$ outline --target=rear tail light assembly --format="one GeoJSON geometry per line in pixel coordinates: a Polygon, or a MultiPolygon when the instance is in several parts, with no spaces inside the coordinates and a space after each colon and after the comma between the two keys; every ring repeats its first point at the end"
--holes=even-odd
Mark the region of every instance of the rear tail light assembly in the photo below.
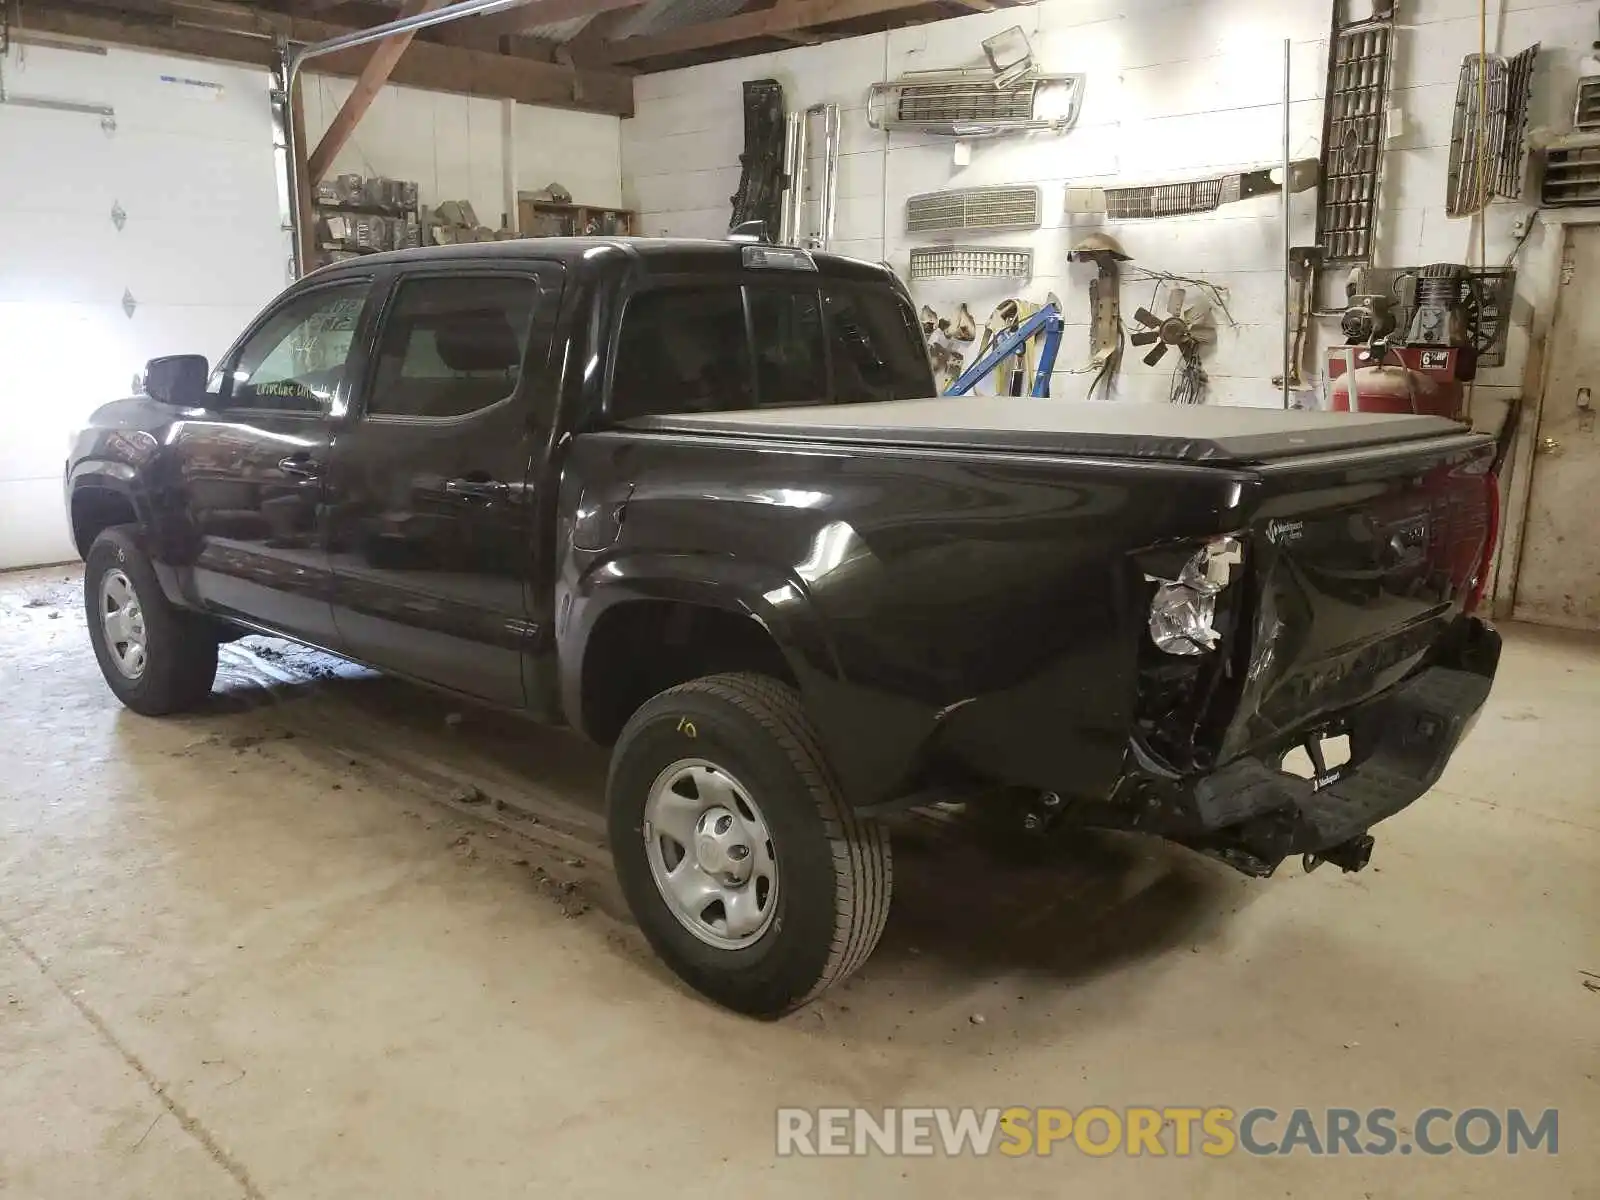
{"type": "Polygon", "coordinates": [[[1181,656],[1197,656],[1216,649],[1222,638],[1216,626],[1217,598],[1242,572],[1244,557],[1243,543],[1238,536],[1228,535],[1211,539],[1185,563],[1175,580],[1146,575],[1146,581],[1159,584],[1151,603],[1148,625],[1153,644],[1166,653],[1181,656]]]}

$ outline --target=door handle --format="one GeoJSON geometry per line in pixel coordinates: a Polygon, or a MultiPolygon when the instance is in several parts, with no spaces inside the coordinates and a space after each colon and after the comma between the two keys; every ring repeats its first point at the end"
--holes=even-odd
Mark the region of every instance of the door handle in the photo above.
{"type": "Polygon", "coordinates": [[[279,470],[286,474],[301,478],[315,478],[321,474],[321,464],[303,452],[287,456],[279,461],[278,466],[279,470]]]}
{"type": "Polygon", "coordinates": [[[476,500],[489,500],[505,498],[510,492],[510,485],[496,481],[459,478],[446,481],[443,486],[444,494],[455,499],[476,500]]]}

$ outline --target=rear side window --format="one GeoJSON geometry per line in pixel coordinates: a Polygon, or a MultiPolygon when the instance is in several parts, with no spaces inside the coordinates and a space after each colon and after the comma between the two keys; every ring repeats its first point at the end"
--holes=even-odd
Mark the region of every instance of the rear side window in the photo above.
{"type": "Polygon", "coordinates": [[[610,415],[618,420],[656,414],[726,411],[752,407],[754,401],[742,298],[738,285],[655,290],[638,294],[629,301],[623,315],[612,379],[610,415]]]}
{"type": "Polygon", "coordinates": [[[795,291],[753,287],[748,290],[756,365],[759,401],[762,407],[821,404],[830,398],[820,305],[815,288],[795,291]]]}
{"type": "Polygon", "coordinates": [[[368,414],[425,418],[455,418],[483,409],[509,397],[516,389],[527,351],[531,322],[541,294],[537,280],[512,276],[414,278],[401,284],[384,325],[372,390],[367,403],[368,414]]]}
{"type": "Polygon", "coordinates": [[[929,397],[935,394],[920,329],[908,305],[894,292],[881,289],[852,289],[824,283],[822,292],[825,323],[830,346],[835,400],[841,403],[929,397]]]}

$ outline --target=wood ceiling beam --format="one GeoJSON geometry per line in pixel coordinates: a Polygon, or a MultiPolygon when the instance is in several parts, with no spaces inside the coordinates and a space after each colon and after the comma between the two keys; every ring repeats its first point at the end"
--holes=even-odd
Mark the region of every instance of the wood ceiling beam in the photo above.
{"type": "Polygon", "coordinates": [[[928,0],[792,0],[773,7],[654,34],[612,41],[594,52],[589,59],[597,64],[622,64],[712,48],[763,38],[782,38],[816,26],[925,7],[928,0]]]}
{"type": "MultiPolygon", "coordinates": [[[[307,164],[307,180],[313,188],[326,174],[334,159],[343,148],[383,87],[388,81],[414,39],[415,31],[394,34],[368,47],[367,61],[357,79],[356,84],[327,128],[315,149],[310,153],[307,164]]],[[[415,16],[438,7],[444,0],[407,0],[400,13],[401,18],[415,16]]]]}
{"type": "MultiPolygon", "coordinates": [[[[27,5],[26,27],[32,31],[170,53],[268,67],[277,63],[274,36],[310,44],[351,32],[348,28],[257,9],[250,11],[251,26],[236,20],[221,28],[210,27],[196,9],[187,9],[181,18],[151,14],[140,20],[125,11],[60,6],[35,1],[27,5]]],[[[632,77],[620,72],[591,69],[416,40],[390,74],[390,82],[418,88],[516,100],[524,103],[632,116],[633,110],[632,77]]],[[[358,47],[310,60],[305,71],[359,78],[367,64],[371,48],[358,47]]]]}

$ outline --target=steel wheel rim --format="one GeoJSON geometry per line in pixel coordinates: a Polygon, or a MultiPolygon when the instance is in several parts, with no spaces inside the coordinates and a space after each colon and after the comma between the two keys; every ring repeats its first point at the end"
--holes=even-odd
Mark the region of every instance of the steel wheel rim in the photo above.
{"type": "Polygon", "coordinates": [[[146,630],[142,610],[137,593],[127,575],[122,570],[112,569],[102,577],[98,591],[99,598],[98,609],[106,646],[114,666],[121,675],[130,680],[137,680],[143,675],[147,662],[146,630]]]}
{"type": "Polygon", "coordinates": [[[726,770],[704,759],[683,759],[670,764],[654,779],[647,796],[642,830],[652,877],[669,910],[683,927],[705,944],[724,950],[743,949],[757,942],[770,928],[778,908],[779,882],[775,850],[769,827],[748,789],[726,770]]]}

